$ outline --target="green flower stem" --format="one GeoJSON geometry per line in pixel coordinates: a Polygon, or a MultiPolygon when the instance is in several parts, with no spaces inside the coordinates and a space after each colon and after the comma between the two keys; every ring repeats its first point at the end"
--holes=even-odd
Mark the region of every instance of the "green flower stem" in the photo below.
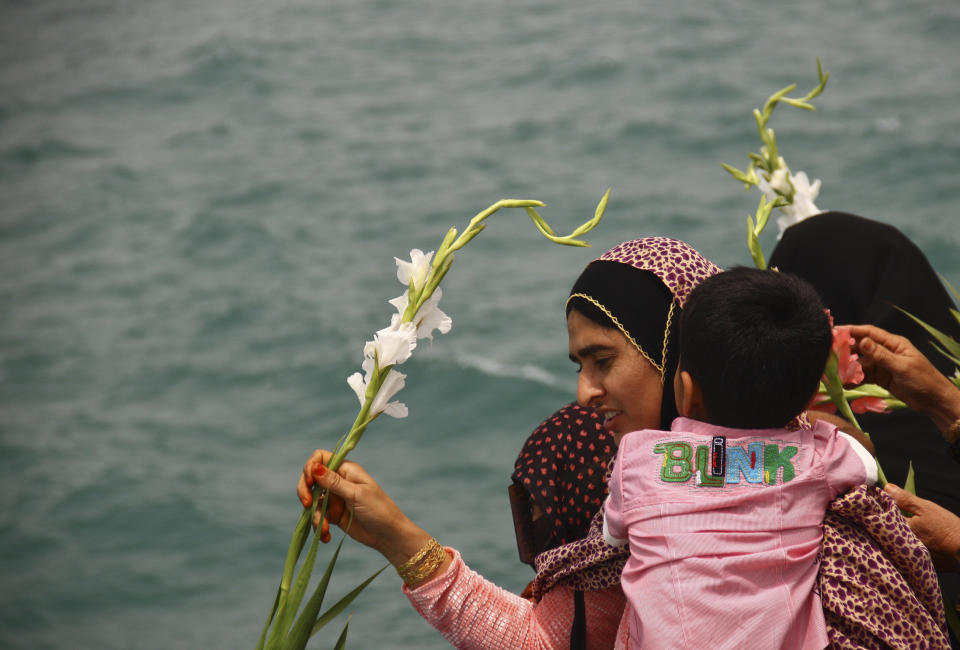
{"type": "MultiPolygon", "coordinates": [[[[274,605],[271,611],[256,650],[264,649],[264,641],[271,623],[274,623],[274,633],[287,607],[287,597],[293,577],[294,570],[310,529],[310,524],[317,505],[318,500],[314,499],[314,505],[310,508],[303,509],[296,525],[287,553],[281,582],[274,605]]],[[[276,646],[276,638],[272,632],[267,648],[272,648],[276,646]]]]}
{"type": "MultiPolygon", "coordinates": [[[[337,557],[338,548],[321,582],[306,608],[294,622],[295,613],[300,607],[315,561],[318,537],[315,538],[295,580],[294,572],[317,508],[321,508],[321,517],[325,517],[328,502],[324,491],[314,485],[312,506],[302,510],[287,552],[281,583],[257,646],[257,650],[266,649],[303,648],[311,630],[315,631],[316,617],[329,576],[337,557]]],[[[458,235],[456,228],[449,229],[436,253],[423,285],[419,287],[411,278],[408,294],[408,306],[400,318],[403,323],[412,323],[423,304],[431,298],[453,263],[453,253],[467,244],[486,227],[485,220],[502,208],[523,208],[531,210],[546,205],[538,200],[503,199],[475,215],[463,232],[458,235]]],[[[380,368],[379,359],[374,358],[375,368],[370,377],[361,408],[350,430],[339,440],[326,466],[332,471],[338,469],[349,453],[354,449],[369,425],[380,413],[370,414],[372,406],[393,365],[380,368]]],[[[610,193],[609,188],[601,200],[592,218],[577,228],[568,237],[556,237],[547,223],[535,212],[534,222],[539,231],[555,243],[574,246],[589,246],[586,242],[576,238],[592,230],[601,221],[610,193]]],[[[348,600],[340,601],[344,608],[369,581],[352,592],[348,600]]],[[[340,610],[330,613],[334,617],[340,610]]],[[[337,644],[342,645],[344,637],[337,644]]]]}
{"type": "Polygon", "coordinates": [[[785,204],[783,197],[779,196],[773,201],[768,202],[765,196],[761,195],[759,205],[756,214],[756,223],[753,217],[748,215],[747,219],[748,231],[748,248],[754,261],[755,266],[760,269],[767,269],[767,264],[759,242],[759,235],[766,226],[773,208],[785,204]]]}
{"type": "MultiPolygon", "coordinates": [[[[862,383],[851,389],[843,388],[842,391],[843,398],[848,402],[865,397],[875,397],[883,399],[888,409],[902,409],[908,407],[905,403],[897,398],[886,389],[878,385],[870,383],[862,383]]],[[[825,383],[821,382],[818,392],[824,394],[828,393],[825,383]]],[[[828,397],[816,403],[822,404],[833,400],[828,397]]]]}
{"type": "MultiPolygon", "coordinates": [[[[839,376],[837,354],[831,349],[824,373],[822,385],[841,415],[869,438],[870,436],[859,424],[844,394],[844,389],[839,376]]],[[[878,460],[877,459],[878,479],[878,484],[881,488],[886,484],[887,480],[878,460]]]]}
{"type": "MultiPolygon", "coordinates": [[[[725,163],[721,163],[722,167],[738,181],[744,184],[745,190],[749,191],[754,186],[759,185],[758,168],[765,173],[768,181],[777,170],[787,166],[780,158],[775,133],[768,125],[775,109],[782,102],[800,109],[814,111],[815,107],[809,102],[824,91],[830,72],[824,72],[819,57],[817,59],[818,85],[803,98],[791,98],[786,96],[796,88],[796,84],[792,84],[772,94],[765,102],[762,109],[754,109],[753,113],[762,145],[759,153],[748,152],[750,162],[745,172],[725,163]]],[[[779,197],[771,204],[767,204],[762,196],[756,215],[748,217],[748,248],[755,265],[763,270],[768,267],[759,242],[759,236],[766,226],[773,208],[791,205],[794,199],[794,188],[788,172],[786,180],[788,187],[786,192],[775,189],[779,197]]]]}

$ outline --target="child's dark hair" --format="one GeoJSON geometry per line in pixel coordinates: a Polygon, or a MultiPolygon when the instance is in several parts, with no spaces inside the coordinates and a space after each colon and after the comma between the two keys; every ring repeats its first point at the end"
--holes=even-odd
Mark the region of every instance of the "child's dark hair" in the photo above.
{"type": "Polygon", "coordinates": [[[804,280],[789,274],[744,267],[735,267],[702,282],[689,296],[680,316],[680,354],[679,371],[687,371],[701,388],[708,422],[721,426],[740,428],[773,428],[783,426],[803,410],[816,390],[831,348],[832,334],[822,301],[813,287],[804,280]]]}

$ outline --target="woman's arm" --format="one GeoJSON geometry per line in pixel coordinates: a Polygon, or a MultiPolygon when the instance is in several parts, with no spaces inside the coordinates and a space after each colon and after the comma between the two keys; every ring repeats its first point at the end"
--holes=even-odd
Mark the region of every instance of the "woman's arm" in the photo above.
{"type": "MultiPolygon", "coordinates": [[[[445,561],[419,583],[405,585],[404,591],[418,612],[460,649],[501,648],[539,650],[569,648],[574,604],[573,589],[554,586],[537,605],[495,585],[467,567],[455,551],[447,549],[445,561]]],[[[315,485],[328,490],[331,496],[326,518],[344,529],[356,540],[377,550],[396,567],[402,565],[433,538],[410,520],[360,465],[347,461],[334,473],[321,466],[330,459],[330,452],[318,449],[305,464],[297,489],[298,496],[305,508],[312,504],[312,489],[315,485]],[[355,513],[350,523],[350,508],[355,513]]],[[[622,591],[618,585],[602,591],[584,592],[589,648],[611,648],[625,603],[622,591]]],[[[319,522],[319,513],[313,524],[321,523],[321,539],[330,539],[327,521],[319,522]]]]}
{"type": "MultiPolygon", "coordinates": [[[[551,588],[537,604],[496,586],[469,568],[456,552],[452,550],[453,562],[450,570],[417,588],[404,590],[415,609],[458,650],[565,650],[569,649],[574,610],[574,589],[558,586],[551,588]]],[[[587,630],[587,647],[600,650],[612,648],[625,601],[621,588],[616,585],[605,590],[584,592],[584,607],[587,630]]]]}

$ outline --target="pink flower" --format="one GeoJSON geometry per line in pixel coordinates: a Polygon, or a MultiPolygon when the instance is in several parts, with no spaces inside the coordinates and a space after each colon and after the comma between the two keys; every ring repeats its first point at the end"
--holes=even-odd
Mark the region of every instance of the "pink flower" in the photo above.
{"type": "Polygon", "coordinates": [[[886,401],[882,398],[876,397],[861,397],[850,402],[851,411],[860,414],[868,412],[883,413],[889,412],[886,401]]]}
{"type": "Polygon", "coordinates": [[[857,355],[851,352],[851,345],[856,341],[850,336],[850,327],[834,326],[832,316],[827,309],[827,313],[833,334],[833,341],[832,348],[837,357],[838,363],[838,373],[842,385],[859,384],[864,381],[864,374],[857,355]]]}

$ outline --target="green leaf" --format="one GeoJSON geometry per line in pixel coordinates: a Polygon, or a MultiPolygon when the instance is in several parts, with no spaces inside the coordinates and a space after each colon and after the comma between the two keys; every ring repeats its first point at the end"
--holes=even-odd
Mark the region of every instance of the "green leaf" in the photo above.
{"type": "Polygon", "coordinates": [[[749,188],[749,184],[748,179],[745,173],[736,168],[724,163],[720,163],[723,168],[729,173],[737,180],[746,184],[748,184],[748,190],[749,188]]]}
{"type": "Polygon", "coordinates": [[[439,268],[445,257],[450,246],[458,234],[456,227],[451,227],[448,231],[436,253],[431,265],[434,269],[439,268]]]}
{"type": "Polygon", "coordinates": [[[765,138],[764,137],[764,131],[766,120],[759,109],[754,108],[753,113],[758,129],[761,135],[761,139],[765,138]]]}
{"type": "Polygon", "coordinates": [[[915,477],[915,473],[914,469],[912,465],[912,461],[910,461],[907,474],[904,483],[903,489],[911,494],[916,495],[915,477]]]}
{"type": "Polygon", "coordinates": [[[549,225],[535,209],[531,207],[527,207],[525,210],[539,231],[546,237],[551,237],[555,235],[555,233],[549,225]]]}
{"type": "Polygon", "coordinates": [[[349,624],[353,615],[349,616],[339,637],[333,650],[344,650],[345,648],[346,641],[349,624]]]}
{"type": "Polygon", "coordinates": [[[801,100],[785,97],[781,99],[785,103],[791,106],[801,109],[811,111],[816,111],[816,108],[811,104],[807,102],[801,100]]]}
{"type": "Polygon", "coordinates": [[[574,236],[578,236],[590,231],[599,224],[603,217],[611,194],[612,188],[608,188],[599,202],[595,210],[594,216],[590,221],[574,231],[574,236]]]}
{"type": "Polygon", "coordinates": [[[960,357],[960,344],[956,340],[937,329],[931,326],[922,320],[896,305],[895,308],[902,312],[926,330],[930,334],[948,351],[952,358],[960,357]]]}
{"type": "Polygon", "coordinates": [[[283,646],[283,650],[303,650],[310,636],[313,622],[316,618],[322,604],[333,569],[346,536],[344,536],[340,541],[324,573],[313,594],[301,613],[293,627],[283,646]]]}
{"type": "Polygon", "coordinates": [[[764,113],[767,118],[771,115],[777,103],[782,100],[785,96],[796,88],[797,84],[793,83],[776,92],[767,99],[764,108],[764,113]]]}
{"type": "Polygon", "coordinates": [[[935,343],[931,341],[931,346],[936,350],[942,355],[960,367],[960,358],[952,355],[935,343]]]}
{"type": "Polygon", "coordinates": [[[590,247],[589,243],[575,238],[592,230],[600,221],[605,211],[611,190],[609,188],[600,201],[592,218],[574,230],[569,236],[557,236],[547,222],[531,207],[526,207],[526,212],[542,235],[551,241],[557,244],[580,247],[590,247]]]}
{"type": "Polygon", "coordinates": [[[280,630],[280,634],[286,634],[302,602],[305,592],[310,580],[315,562],[321,536],[315,532],[308,553],[301,566],[288,598],[285,617],[275,623],[275,627],[280,630]]]}
{"type": "MultiPolygon", "coordinates": [[[[876,463],[878,473],[877,488],[883,489],[888,482],[884,472],[878,458],[874,456],[876,463]]],[[[871,437],[865,432],[864,432],[868,439],[871,437]]]]}
{"type": "Polygon", "coordinates": [[[755,232],[753,218],[749,215],[747,224],[748,230],[748,249],[749,249],[755,265],[759,269],[766,269],[766,261],[755,232]]]}
{"type": "MultiPolygon", "coordinates": [[[[953,295],[958,302],[960,302],[960,293],[958,293],[956,289],[954,289],[944,276],[940,275],[942,281],[953,295]]],[[[960,316],[957,317],[960,318],[960,316]]]]}
{"type": "Polygon", "coordinates": [[[503,199],[496,204],[500,208],[545,207],[545,203],[541,201],[537,200],[513,199],[503,199]]]}
{"type": "Polygon", "coordinates": [[[767,133],[768,157],[773,164],[777,163],[779,159],[779,154],[775,134],[772,128],[768,128],[767,133]]]}
{"type": "Polygon", "coordinates": [[[767,224],[773,208],[776,203],[774,202],[767,202],[765,196],[761,194],[760,201],[756,215],[756,226],[755,231],[758,236],[765,228],[767,224]]]}
{"type": "Polygon", "coordinates": [[[357,596],[381,573],[391,565],[387,564],[355,588],[321,615],[318,617],[313,626],[310,636],[315,634],[348,607],[357,596]]]}
{"type": "Polygon", "coordinates": [[[278,586],[278,590],[268,619],[263,628],[256,647],[256,650],[263,650],[264,645],[269,628],[277,609],[280,598],[280,590],[278,586]]]}
{"type": "Polygon", "coordinates": [[[845,389],[844,394],[848,400],[856,399],[862,397],[879,397],[888,400],[895,399],[893,395],[886,389],[876,384],[870,383],[862,383],[849,390],[845,389]]]}
{"type": "MultiPolygon", "coordinates": [[[[286,608],[286,601],[294,571],[297,561],[304,545],[310,528],[310,523],[315,506],[309,509],[303,509],[294,531],[288,550],[281,582],[273,608],[267,622],[268,628],[275,615],[282,616],[286,608]]],[[[267,645],[268,648],[272,647],[272,643],[267,645]]],[[[271,634],[271,639],[275,638],[271,634]]]]}

